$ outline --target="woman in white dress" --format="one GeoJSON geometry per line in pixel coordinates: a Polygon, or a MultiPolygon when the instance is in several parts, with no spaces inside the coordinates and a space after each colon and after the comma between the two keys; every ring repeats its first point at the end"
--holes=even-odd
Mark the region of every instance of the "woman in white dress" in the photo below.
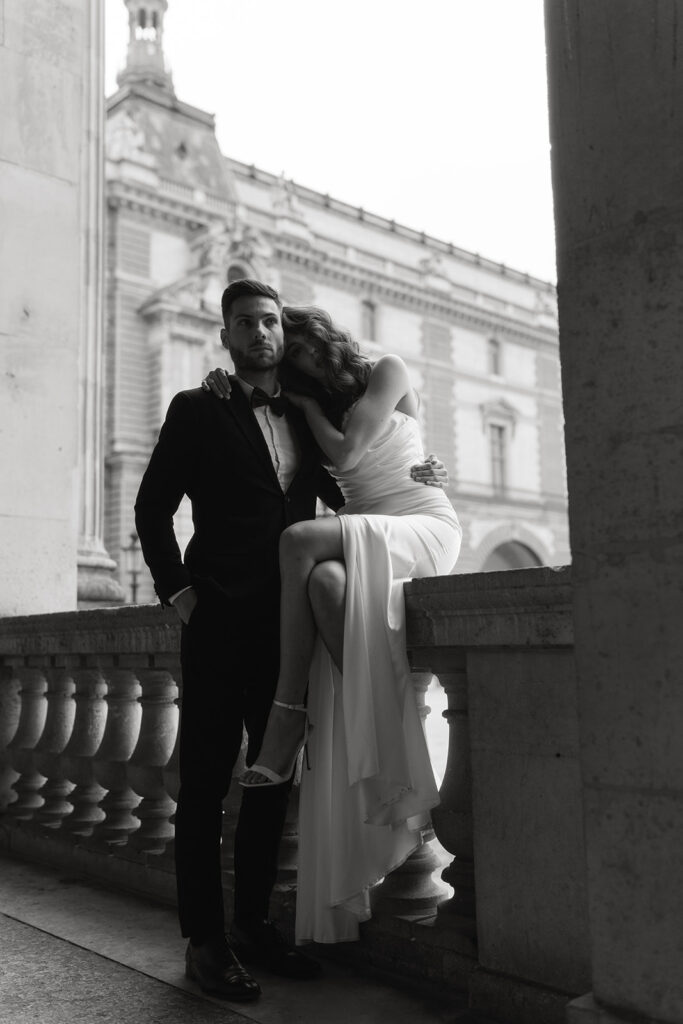
{"type": "Polygon", "coordinates": [[[289,779],[305,738],[311,771],[303,771],[300,798],[296,942],[344,942],[358,938],[358,924],[370,917],[369,889],[408,857],[420,843],[420,829],[439,800],[410,677],[405,648],[403,586],[406,579],[449,573],[459,553],[461,529],[446,494],[411,478],[411,468],[424,459],[417,421],[418,401],[402,359],[386,354],[373,364],[359,354],[357,346],[321,309],[284,307],[285,344],[284,383],[288,368],[318,386],[319,399],[287,389],[286,397],[302,411],[346,502],[338,514],[292,525],[281,536],[281,667],[275,698],[259,755],[240,780],[244,786],[274,785],[289,779]]]}

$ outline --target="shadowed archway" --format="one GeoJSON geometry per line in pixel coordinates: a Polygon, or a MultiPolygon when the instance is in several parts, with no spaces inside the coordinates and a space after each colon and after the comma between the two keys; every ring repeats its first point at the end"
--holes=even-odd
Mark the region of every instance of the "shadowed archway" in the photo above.
{"type": "Polygon", "coordinates": [[[515,540],[502,542],[490,552],[481,568],[482,572],[498,571],[542,566],[542,562],[536,553],[527,545],[515,540]]]}

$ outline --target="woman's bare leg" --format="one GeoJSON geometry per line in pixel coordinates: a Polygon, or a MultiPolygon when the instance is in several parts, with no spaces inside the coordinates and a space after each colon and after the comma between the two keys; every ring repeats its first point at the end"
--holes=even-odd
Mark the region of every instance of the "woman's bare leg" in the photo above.
{"type": "MultiPolygon", "coordinates": [[[[317,633],[317,626],[308,592],[309,580],[314,569],[320,563],[343,558],[341,523],[334,517],[324,517],[317,520],[298,523],[290,527],[282,534],[280,542],[281,593],[280,636],[281,661],[275,699],[287,704],[302,704],[306,694],[309,670],[317,633]]],[[[292,754],[303,733],[305,719],[303,713],[272,705],[264,738],[256,761],[280,775],[288,769],[292,754]]],[[[245,783],[264,781],[259,772],[247,771],[243,777],[245,783]]]]}
{"type": "Polygon", "coordinates": [[[337,669],[342,673],[343,661],[344,627],[346,591],[346,567],[343,561],[329,560],[316,564],[309,577],[308,592],[317,629],[337,669]]]}

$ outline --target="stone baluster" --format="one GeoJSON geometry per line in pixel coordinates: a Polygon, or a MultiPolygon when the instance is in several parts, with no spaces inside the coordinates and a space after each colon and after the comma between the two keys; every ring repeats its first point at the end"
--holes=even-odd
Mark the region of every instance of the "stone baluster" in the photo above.
{"type": "Polygon", "coordinates": [[[9,665],[3,664],[0,668],[0,814],[5,811],[11,801],[16,798],[12,786],[18,776],[12,766],[10,753],[8,748],[16,733],[19,722],[21,706],[20,683],[15,672],[9,665]]]}
{"type": "Polygon", "coordinates": [[[179,753],[180,745],[180,729],[179,725],[182,702],[182,678],[179,654],[175,653],[169,653],[162,655],[155,655],[154,662],[155,668],[165,668],[169,671],[177,686],[177,696],[174,701],[177,711],[177,720],[176,735],[171,755],[166,765],[162,769],[162,777],[166,792],[173,803],[173,811],[169,818],[169,822],[172,832],[172,836],[159,856],[158,863],[161,867],[167,867],[169,872],[174,873],[175,869],[175,828],[176,808],[180,785],[179,753]]]}
{"type": "Polygon", "coordinates": [[[8,815],[20,821],[31,820],[44,801],[39,792],[46,779],[37,768],[35,750],[44,728],[47,710],[45,695],[47,688],[47,681],[41,668],[17,663],[16,674],[21,686],[20,693],[21,705],[18,725],[14,736],[8,747],[11,766],[18,775],[12,787],[18,798],[8,806],[8,815]]]}
{"type": "MultiPolygon", "coordinates": [[[[433,915],[437,906],[448,897],[446,890],[434,880],[433,875],[440,862],[433,848],[434,830],[427,824],[420,830],[421,844],[410,857],[394,871],[390,873],[373,894],[373,907],[376,913],[409,916],[429,917],[433,915]]],[[[426,704],[425,695],[432,678],[432,672],[415,672],[411,675],[423,728],[430,709],[426,704]]]]}
{"type": "Polygon", "coordinates": [[[452,897],[439,906],[436,925],[450,928],[452,936],[457,935],[460,951],[472,953],[476,942],[476,915],[473,844],[472,785],[468,707],[468,686],[464,651],[452,663],[438,672],[438,678],[448,697],[448,708],[443,714],[449,725],[449,743],[447,764],[440,793],[442,804],[431,813],[437,838],[454,859],[442,872],[442,877],[454,890],[452,897]]]}
{"type": "Polygon", "coordinates": [[[75,684],[69,669],[63,665],[58,667],[51,667],[45,670],[47,681],[47,713],[45,725],[41,738],[36,747],[36,763],[46,780],[40,792],[44,802],[36,813],[35,820],[45,827],[58,828],[65,817],[73,811],[73,805],[68,799],[74,787],[74,783],[64,776],[61,756],[72,734],[76,708],[74,700],[75,684]]]}
{"type": "MultiPolygon", "coordinates": [[[[167,793],[176,803],[180,787],[179,764],[179,747],[180,731],[177,726],[175,740],[172,752],[167,764],[161,769],[167,793]]],[[[170,673],[177,686],[177,696],[174,702],[177,708],[177,719],[179,723],[182,701],[182,676],[179,656],[173,654],[163,655],[163,659],[159,656],[155,656],[155,668],[166,668],[170,673]]],[[[174,812],[172,820],[176,817],[174,812]]]]}
{"type": "Polygon", "coordinates": [[[139,738],[129,764],[129,780],[134,791],[143,798],[134,813],[140,820],[140,829],[130,838],[130,845],[143,853],[161,854],[175,833],[169,819],[175,811],[175,803],[168,793],[163,776],[175,746],[178,728],[178,708],[175,702],[178,695],[178,688],[171,673],[167,669],[145,667],[136,671],[143,691],[140,699],[142,714],[139,738]]]}
{"type": "Polygon", "coordinates": [[[107,670],[107,715],[103,738],[94,760],[95,781],[107,791],[98,807],[104,817],[94,828],[92,835],[94,841],[102,841],[108,845],[124,845],[139,826],[139,819],[132,814],[141,800],[131,787],[128,776],[128,764],[138,741],[142,711],[139,700],[142,690],[134,671],[130,668],[117,666],[107,670]]]}
{"type": "Polygon", "coordinates": [[[63,773],[75,786],[69,798],[74,810],[63,822],[63,828],[70,833],[82,836],[91,836],[94,827],[104,818],[98,806],[105,792],[96,780],[94,759],[104,734],[107,711],[105,700],[106,682],[99,667],[86,665],[72,669],[76,688],[74,696],[76,708],[72,735],[60,758],[63,773]]]}

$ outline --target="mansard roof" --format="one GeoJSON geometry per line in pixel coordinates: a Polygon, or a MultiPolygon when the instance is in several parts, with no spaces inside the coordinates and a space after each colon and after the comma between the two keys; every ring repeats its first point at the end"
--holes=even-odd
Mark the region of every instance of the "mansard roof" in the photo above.
{"type": "Polygon", "coordinates": [[[108,135],[119,124],[133,124],[136,132],[135,149],[144,154],[161,178],[171,182],[223,196],[228,200],[235,201],[236,193],[230,169],[220,151],[215,134],[215,119],[213,115],[181,101],[167,91],[147,83],[134,83],[125,85],[107,100],[108,135]]]}

